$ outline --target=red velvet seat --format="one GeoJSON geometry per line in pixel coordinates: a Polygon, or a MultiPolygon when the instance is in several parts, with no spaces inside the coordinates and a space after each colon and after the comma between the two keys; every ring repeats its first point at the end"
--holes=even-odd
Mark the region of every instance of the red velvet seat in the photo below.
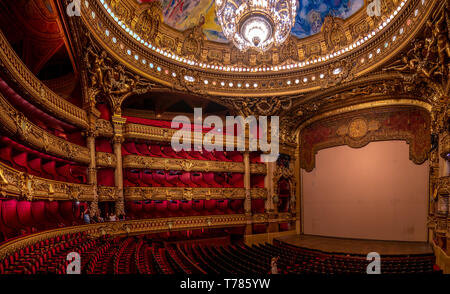
{"type": "Polygon", "coordinates": [[[12,159],[15,168],[21,171],[28,173],[28,166],[27,162],[28,154],[27,152],[20,152],[16,154],[13,154],[12,159]]]}
{"type": "Polygon", "coordinates": [[[232,161],[226,157],[224,153],[224,151],[213,151],[213,156],[219,161],[228,161],[226,162],[232,161]]]}
{"type": "Polygon", "coordinates": [[[183,158],[180,155],[175,152],[174,151],[171,146],[161,146],[161,150],[163,154],[170,158],[183,158]]]}
{"type": "Polygon", "coordinates": [[[87,183],[87,167],[79,166],[74,166],[72,165],[70,169],[70,172],[73,178],[75,178],[78,183],[87,183]]]}
{"type": "Polygon", "coordinates": [[[198,187],[198,185],[193,182],[191,178],[191,173],[189,172],[183,172],[182,175],[179,176],[181,182],[182,182],[188,187],[198,187]]]}
{"type": "Polygon", "coordinates": [[[147,144],[145,143],[137,143],[136,146],[137,151],[141,154],[146,156],[150,156],[152,155],[147,144]]]}
{"type": "Polygon", "coordinates": [[[36,176],[43,177],[48,177],[48,175],[42,170],[41,166],[42,162],[42,158],[38,157],[28,160],[29,172],[34,175],[36,176]]]}
{"type": "Polygon", "coordinates": [[[154,171],[148,170],[143,170],[141,176],[142,178],[142,182],[147,185],[153,187],[158,187],[162,185],[153,179],[153,175],[154,171]]]}
{"type": "Polygon", "coordinates": [[[143,210],[147,218],[151,218],[154,213],[155,209],[155,205],[154,201],[152,201],[148,200],[150,201],[145,201],[143,204],[143,210]]]}
{"type": "Polygon", "coordinates": [[[227,158],[235,162],[242,162],[243,160],[243,156],[241,152],[237,151],[227,151],[227,158]]]}
{"type": "Polygon", "coordinates": [[[203,181],[203,176],[201,172],[192,172],[191,175],[191,179],[193,183],[200,187],[208,187],[208,184],[203,181]]]}
{"type": "Polygon", "coordinates": [[[216,207],[217,201],[214,199],[210,199],[212,200],[205,200],[204,205],[206,215],[207,214],[211,214],[209,215],[216,214],[215,209],[216,211],[217,205],[216,207]]]}
{"type": "Polygon", "coordinates": [[[73,177],[71,173],[71,165],[69,164],[64,164],[58,167],[57,168],[57,172],[61,178],[62,177],[64,180],[65,181],[74,183],[79,181],[73,177]]]}
{"type": "Polygon", "coordinates": [[[175,217],[179,216],[180,202],[176,200],[172,201],[169,201],[168,206],[168,216],[171,217],[175,217]]]}
{"type": "Polygon", "coordinates": [[[179,178],[179,173],[172,171],[165,173],[166,179],[166,181],[173,185],[173,186],[178,187],[186,187],[186,186],[179,178]]]}
{"type": "Polygon", "coordinates": [[[228,183],[233,187],[239,188],[243,188],[244,186],[244,179],[243,174],[239,173],[232,173],[230,177],[228,179],[228,183]]]}
{"type": "Polygon", "coordinates": [[[215,161],[219,160],[213,155],[214,154],[210,151],[207,151],[207,150],[203,148],[202,155],[206,160],[215,161]]]}
{"type": "Polygon", "coordinates": [[[139,170],[133,169],[126,169],[125,172],[125,178],[134,185],[131,186],[140,186],[141,184],[140,174],[141,174],[139,170]]]}
{"type": "Polygon", "coordinates": [[[47,162],[42,164],[42,168],[45,173],[51,176],[51,179],[56,180],[60,180],[60,178],[56,170],[56,162],[54,161],[49,161],[47,162]]]}
{"type": "Polygon", "coordinates": [[[197,150],[192,150],[187,153],[193,158],[197,160],[208,160],[207,158],[203,156],[202,152],[201,152],[197,150]]]}
{"type": "Polygon", "coordinates": [[[152,144],[149,147],[149,149],[151,153],[152,156],[159,157],[168,158],[168,156],[163,153],[162,153],[160,145],[152,144]]]}
{"type": "Polygon", "coordinates": [[[11,166],[14,166],[14,164],[12,160],[12,154],[13,150],[12,146],[8,145],[9,146],[4,146],[0,148],[0,159],[6,163],[11,166]]]}
{"type": "Polygon", "coordinates": [[[205,213],[204,210],[204,200],[194,200],[193,203],[192,207],[194,212],[194,215],[203,215],[205,213]]]}
{"type": "Polygon", "coordinates": [[[127,141],[122,144],[122,150],[125,156],[125,154],[139,155],[143,155],[137,150],[135,142],[131,141],[127,141]]]}
{"type": "Polygon", "coordinates": [[[156,209],[155,212],[155,216],[158,218],[163,218],[168,216],[167,203],[167,201],[163,200],[165,201],[157,201],[155,204],[156,209]]]}
{"type": "Polygon", "coordinates": [[[178,158],[189,159],[196,159],[192,157],[189,153],[184,150],[181,150],[175,153],[180,157],[178,158]]]}
{"type": "Polygon", "coordinates": [[[215,174],[212,172],[204,172],[203,174],[203,178],[204,182],[209,186],[207,187],[218,188],[222,187],[222,185],[216,182],[215,179],[215,174]]]}
{"type": "Polygon", "coordinates": [[[185,215],[189,215],[192,211],[192,202],[191,200],[187,201],[189,200],[183,200],[181,204],[181,209],[184,214],[185,215]]]}
{"type": "Polygon", "coordinates": [[[175,186],[166,180],[166,176],[164,171],[158,170],[153,173],[153,180],[160,184],[163,187],[172,187],[175,186]]]}
{"type": "Polygon", "coordinates": [[[215,182],[216,182],[221,186],[225,188],[229,188],[233,186],[227,182],[227,175],[224,173],[214,173],[214,178],[215,182]]]}

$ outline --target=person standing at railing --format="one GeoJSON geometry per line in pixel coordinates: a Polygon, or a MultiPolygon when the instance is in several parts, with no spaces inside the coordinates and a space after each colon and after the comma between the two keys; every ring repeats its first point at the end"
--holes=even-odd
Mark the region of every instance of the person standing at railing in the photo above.
{"type": "Polygon", "coordinates": [[[278,274],[277,261],[278,263],[279,256],[277,257],[273,257],[271,261],[271,274],[278,274]]]}

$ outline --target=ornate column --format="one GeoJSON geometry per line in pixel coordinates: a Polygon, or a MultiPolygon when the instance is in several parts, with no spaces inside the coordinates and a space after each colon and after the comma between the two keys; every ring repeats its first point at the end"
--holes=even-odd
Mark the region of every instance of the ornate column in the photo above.
{"type": "Polygon", "coordinates": [[[122,144],[124,140],[123,135],[123,126],[126,122],[126,118],[123,118],[119,116],[113,116],[112,120],[114,128],[113,147],[113,150],[117,160],[117,163],[115,171],[115,184],[118,190],[118,199],[115,204],[115,213],[118,217],[121,216],[125,216],[125,210],[123,186],[123,180],[122,155],[121,151],[122,147],[122,144]]]}
{"type": "Polygon", "coordinates": [[[95,133],[91,132],[89,132],[87,138],[87,145],[89,149],[90,155],[90,163],[88,169],[88,184],[93,186],[94,197],[94,201],[91,202],[90,209],[90,213],[92,217],[97,216],[100,214],[98,206],[98,202],[97,181],[96,155],[95,144],[95,133]]]}
{"type": "Polygon", "coordinates": [[[87,146],[89,150],[90,157],[90,161],[88,169],[87,178],[88,185],[92,185],[94,196],[94,200],[90,204],[90,213],[91,217],[99,216],[100,214],[98,203],[99,198],[98,194],[97,183],[97,175],[96,156],[95,139],[97,135],[97,120],[100,116],[100,112],[96,109],[94,105],[90,104],[85,104],[84,109],[88,112],[89,126],[89,130],[85,133],[87,146]]]}
{"type": "Polygon", "coordinates": [[[265,181],[268,196],[265,205],[265,211],[268,216],[269,223],[268,228],[268,233],[274,232],[278,232],[279,228],[278,223],[273,221],[277,218],[277,207],[274,203],[274,197],[276,200],[277,193],[277,189],[276,184],[274,180],[274,174],[276,167],[276,162],[267,162],[266,165],[267,169],[267,173],[265,181]]]}
{"type": "Polygon", "coordinates": [[[248,151],[245,151],[243,155],[244,167],[245,171],[244,172],[244,181],[245,195],[244,208],[247,221],[246,230],[245,234],[247,235],[252,234],[252,222],[251,201],[251,184],[250,175],[251,177],[250,170],[250,156],[248,151]]]}

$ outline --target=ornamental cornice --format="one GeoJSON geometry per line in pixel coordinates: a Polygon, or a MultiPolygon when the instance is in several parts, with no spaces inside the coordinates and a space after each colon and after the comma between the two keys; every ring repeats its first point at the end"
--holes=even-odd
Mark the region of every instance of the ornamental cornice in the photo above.
{"type": "Polygon", "coordinates": [[[90,162],[89,150],[85,147],[75,144],[58,137],[35,125],[31,122],[21,113],[11,106],[0,92],[0,111],[2,114],[0,117],[0,127],[12,135],[17,136],[22,140],[33,147],[46,153],[54,155],[68,160],[86,164],[90,162]]]}
{"type": "Polygon", "coordinates": [[[61,97],[52,91],[31,72],[17,55],[1,31],[0,32],[0,69],[8,78],[12,80],[20,86],[28,99],[41,106],[46,111],[48,111],[57,117],[62,119],[79,127],[86,128],[88,125],[87,113],[83,109],[79,108],[61,97]]]}
{"type": "MultiPolygon", "coordinates": [[[[225,172],[244,173],[244,162],[228,162],[214,161],[200,160],[178,159],[174,159],[134,155],[127,155],[123,157],[123,168],[148,168],[160,170],[171,170],[192,171],[215,172],[225,172]]],[[[250,169],[251,173],[256,174],[266,174],[266,164],[251,164],[250,169]]]]}
{"type": "MultiPolygon", "coordinates": [[[[340,21],[331,18],[326,22],[322,34],[301,40],[292,39],[285,44],[285,48],[274,49],[269,58],[257,55],[242,59],[237,58],[232,46],[206,41],[199,59],[192,64],[180,62],[174,56],[182,58],[195,58],[195,54],[183,57],[183,41],[190,37],[169,29],[163,24],[159,23],[158,33],[147,36],[149,42],[154,39],[153,46],[160,46],[165,54],[159,55],[160,49],[154,51],[147,47],[144,40],[136,39],[120,27],[107,12],[98,0],[90,0],[88,7],[82,5],[82,19],[88,30],[92,32],[98,42],[115,58],[144,77],[166,86],[181,90],[215,96],[234,96],[251,95],[256,96],[291,95],[330,87],[342,82],[351,80],[376,68],[389,59],[405,46],[424,24],[432,9],[439,0],[410,0],[398,11],[396,9],[400,1],[383,3],[383,16],[372,18],[367,16],[364,8],[357,16],[345,21],[344,28],[335,25],[340,21]],[[249,66],[277,66],[278,71],[244,72],[221,71],[195,66],[196,62],[207,64],[209,56],[222,56],[215,62],[225,67],[246,66],[244,60],[250,60],[249,66]],[[355,41],[374,30],[378,32],[372,38],[363,39],[358,46],[355,41]],[[395,10],[398,12],[394,17],[386,17],[395,10]],[[284,66],[294,61],[298,66],[284,66]],[[330,57],[330,51],[341,53],[330,57]],[[288,51],[288,58],[281,57],[288,51]],[[342,40],[335,44],[333,40],[342,40]],[[353,49],[348,49],[351,44],[353,49]]],[[[129,25],[133,29],[139,24],[140,16],[146,9],[143,5],[141,10],[133,9],[134,1],[119,2],[118,1],[102,1],[113,11],[117,10],[115,15],[121,20],[123,25],[129,25]]],[[[150,17],[146,23],[153,24],[150,17]]]]}
{"type": "MultiPolygon", "coordinates": [[[[228,199],[232,200],[239,199],[245,199],[245,188],[193,188],[171,187],[128,187],[124,189],[124,197],[126,201],[158,200],[201,200],[199,199],[208,200],[223,200],[228,199]]],[[[252,199],[267,199],[267,189],[263,188],[252,188],[250,192],[252,199]]]]}
{"type": "Polygon", "coordinates": [[[89,185],[69,183],[56,181],[37,177],[26,173],[20,172],[7,166],[0,162],[0,195],[5,196],[23,198],[29,201],[39,199],[53,201],[57,200],[84,201],[93,201],[94,197],[94,190],[93,186],[89,185]]]}

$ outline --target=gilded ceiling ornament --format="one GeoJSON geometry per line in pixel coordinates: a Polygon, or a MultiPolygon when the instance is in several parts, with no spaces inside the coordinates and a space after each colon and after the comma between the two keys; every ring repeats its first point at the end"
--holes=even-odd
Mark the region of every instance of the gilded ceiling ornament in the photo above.
{"type": "Polygon", "coordinates": [[[122,65],[113,61],[104,50],[97,49],[92,41],[88,32],[85,36],[87,45],[84,58],[85,65],[90,77],[90,83],[89,98],[92,104],[102,95],[109,100],[114,115],[121,116],[121,107],[124,100],[128,97],[134,94],[142,94],[151,90],[156,84],[143,79],[138,75],[130,72],[122,65]]]}
{"type": "Polygon", "coordinates": [[[368,130],[368,125],[365,119],[361,118],[357,118],[350,123],[348,128],[349,130],[349,136],[352,138],[359,138],[363,137],[367,134],[368,130]]]}

